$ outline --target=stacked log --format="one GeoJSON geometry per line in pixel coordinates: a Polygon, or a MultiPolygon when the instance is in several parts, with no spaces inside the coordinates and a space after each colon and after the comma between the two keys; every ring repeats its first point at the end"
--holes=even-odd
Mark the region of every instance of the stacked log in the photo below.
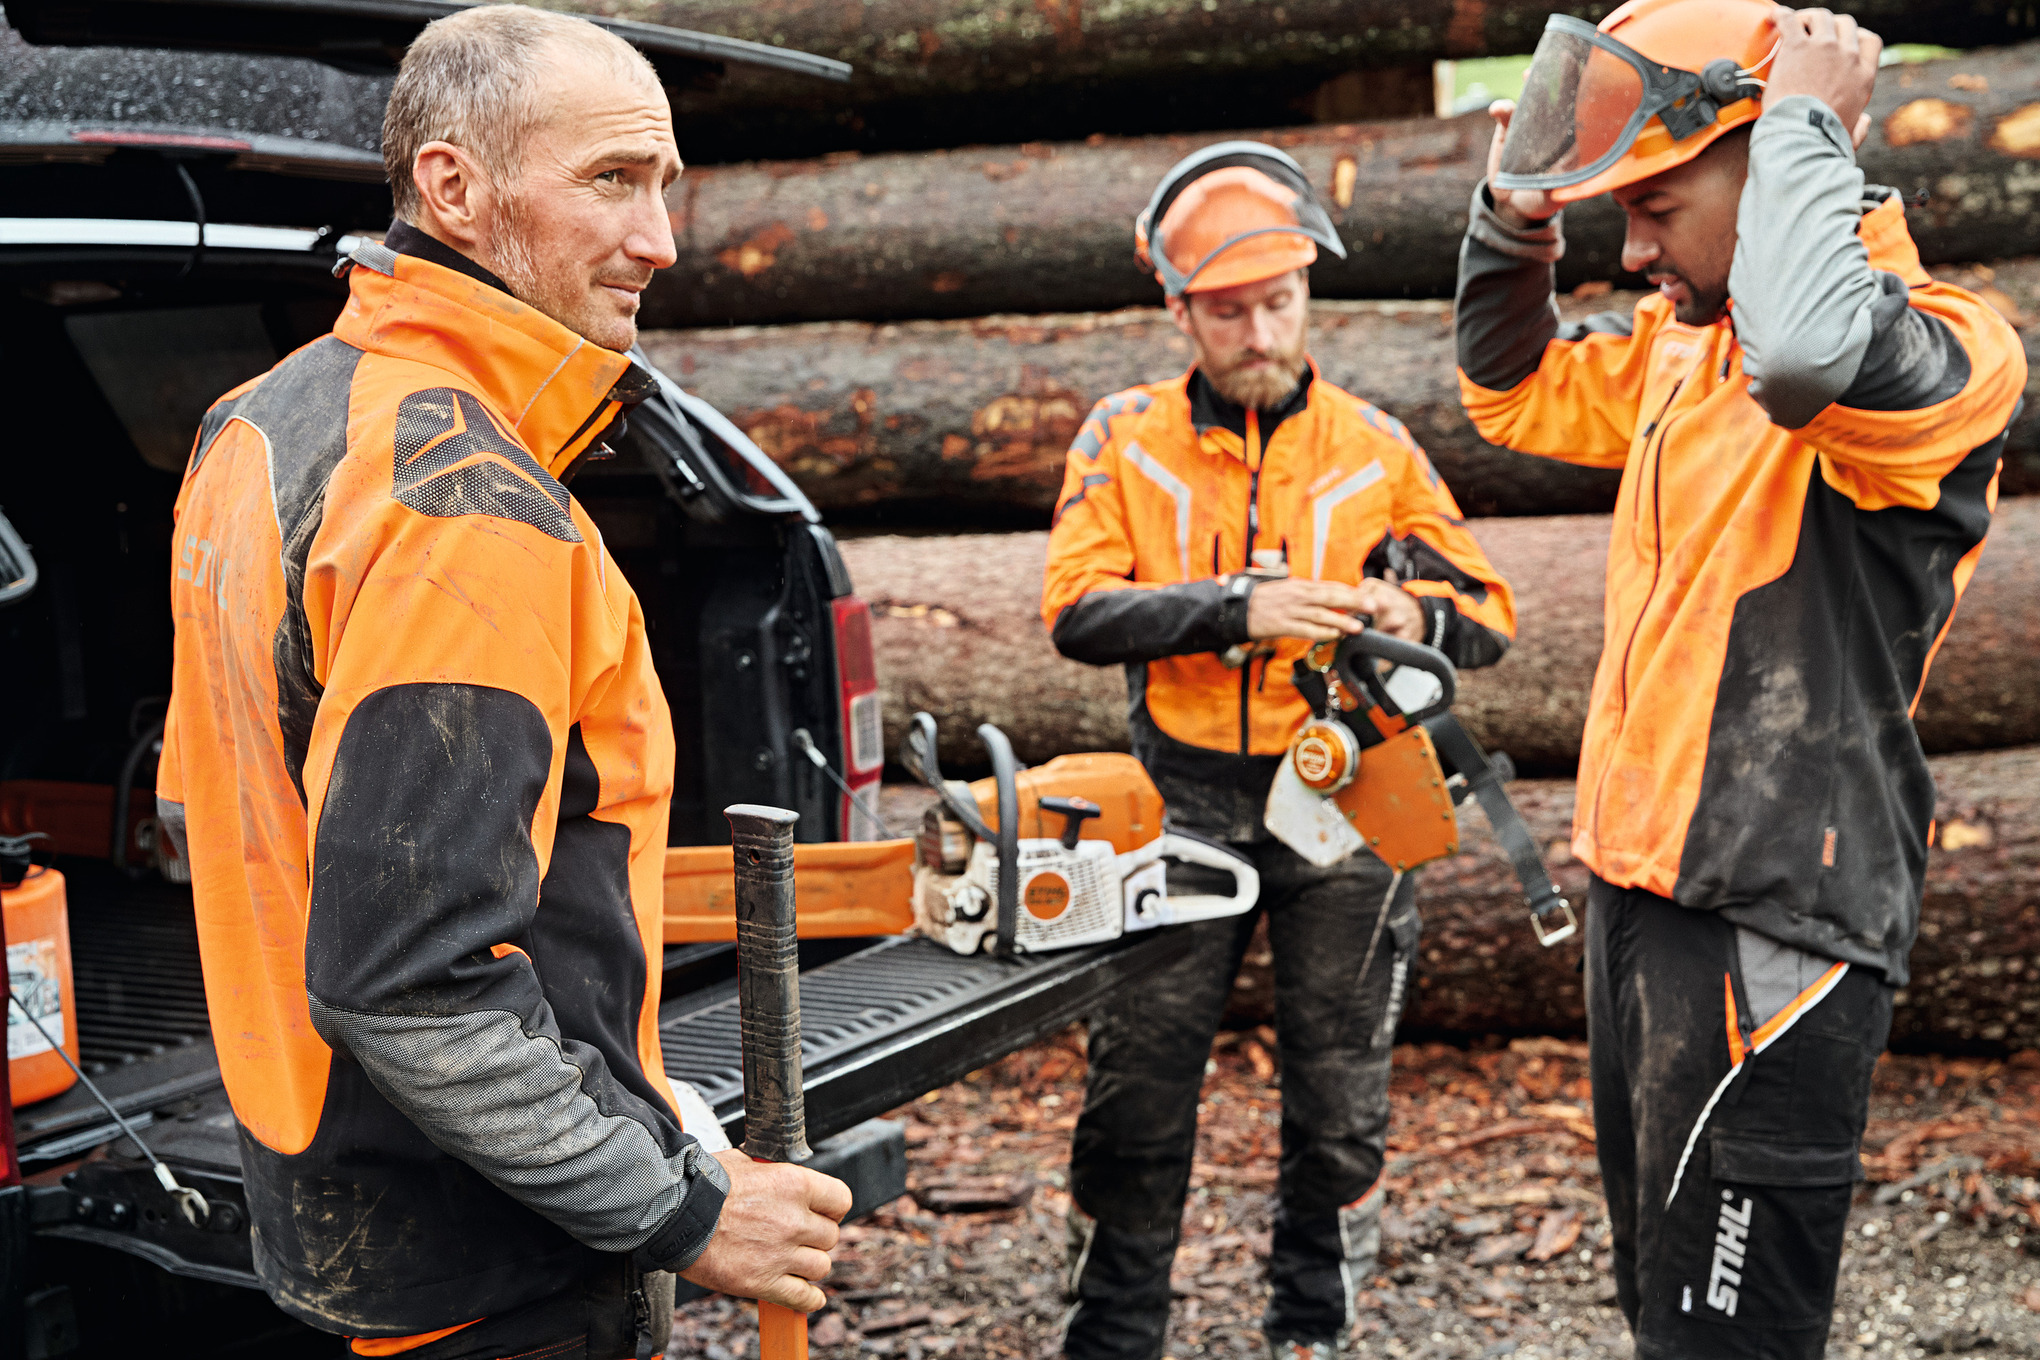
{"type": "MultiPolygon", "coordinates": [[[[644,344],[653,362],[726,413],[782,466],[825,513],[948,526],[1045,526],[1059,491],[1069,441],[1097,398],[1184,371],[1190,346],[1159,308],[1103,314],[999,317],[877,325],[848,322],[779,327],[647,333],[644,344]]],[[[1604,512],[1612,507],[1618,474],[1518,455],[1480,440],[1459,401],[1449,303],[1419,299],[1411,302],[1314,302],[1311,352],[1328,380],[1367,398],[1406,423],[1470,516],[1604,512]]],[[[2040,492],[2040,274],[2040,259],[2020,259],[1989,269],[1942,270],[1991,299],[2023,326],[2034,388],[2007,451],[2006,494],[2040,492]]],[[[1629,311],[1636,293],[1561,298],[1568,318],[1603,310],[1629,311]]]]}
{"type": "MultiPolygon", "coordinates": [[[[1911,957],[1911,981],[1895,995],[1892,1047],[1938,1052],[1989,1051],[2040,1047],[2040,1008],[2033,1003],[2034,979],[2040,972],[2040,747],[1940,756],[1929,761],[1940,793],[1934,849],[1930,854],[1919,938],[1911,957]]],[[[1401,1031],[1405,1038],[1483,1034],[1581,1034],[1585,1028],[1579,939],[1544,951],[1532,938],[1515,874],[1480,813],[1470,803],[1460,809],[1462,853],[1422,869],[1420,897],[1424,920],[1419,981],[1401,1031]]],[[[1589,874],[1569,851],[1575,788],[1570,780],[1518,780],[1510,795],[1541,846],[1560,889],[1578,908],[1584,903],[1589,874]]],[[[1229,1014],[1236,1023],[1257,1023],[1272,1018],[1272,976],[1264,951],[1256,949],[1236,985],[1229,1014]]]]}
{"type": "MultiPolygon", "coordinates": [[[[1210,133],[1019,145],[689,169],[668,199],[680,261],[656,279],[646,297],[646,326],[946,317],[1098,310],[1155,303],[1159,290],[1131,258],[1131,223],[1166,170],[1184,154],[1215,139],[1210,133]]],[[[1926,198],[1910,215],[1924,256],[1931,264],[2040,252],[2040,219],[2030,209],[2031,160],[2040,155],[2040,53],[2030,46],[1890,69],[1870,105],[1875,127],[1858,156],[1869,179],[1926,198]]],[[[1331,206],[1349,257],[1321,259],[1312,274],[1319,297],[1449,297],[1472,189],[1483,172],[1493,124],[1483,113],[1459,117],[1283,128],[1253,134],[1282,146],[1298,159],[1331,206]]],[[[1569,209],[1561,287],[1618,274],[1621,213],[1605,198],[1569,209]]]]}
{"type": "MultiPolygon", "coordinates": [[[[1119,668],[1084,666],[1056,655],[1038,613],[1047,534],[1015,533],[950,537],[872,537],[842,544],[857,591],[871,602],[888,751],[895,749],[910,713],[922,708],[943,718],[943,761],[960,767],[983,763],[973,733],[982,721],[1005,729],[1021,759],[1032,764],[1069,751],[1127,749],[1125,681],[1119,668]]],[[[1524,771],[1564,772],[1576,765],[1593,673],[1602,647],[1603,577],[1609,521],[1583,516],[1488,521],[1474,526],[1483,547],[1517,592],[1520,638],[1498,666],[1463,675],[1457,712],[1488,749],[1507,751],[1524,771]]],[[[1977,570],[1934,665],[1915,720],[1930,753],[2040,743],[2040,688],[2032,683],[2033,638],[2040,637],[2040,497],[2001,502],[1977,570]]]]}
{"type": "MultiPolygon", "coordinates": [[[[975,0],[866,0],[851,6],[808,0],[569,0],[566,6],[693,28],[824,54],[852,63],[854,76],[844,87],[750,73],[718,90],[685,97],[682,115],[704,115],[720,140],[735,134],[755,146],[926,146],[1018,137],[1082,136],[1090,132],[1254,126],[1263,121],[1213,121],[1231,115],[1309,117],[1311,95],[1328,83],[1363,72],[1371,83],[1390,70],[1419,72],[1419,90],[1434,60],[1530,52],[1554,11],[1598,20],[1614,7],[1608,0],[1582,5],[1546,0],[1501,5],[1465,0],[1426,6],[1402,0],[1283,0],[1280,4],[1161,0],[1112,5],[1055,0],[990,7],[975,0]]],[[[2035,35],[2030,8],[1978,0],[1839,0],[1835,5],[1893,41],[1929,42],[1965,48],[2022,41],[2035,35]]]]}

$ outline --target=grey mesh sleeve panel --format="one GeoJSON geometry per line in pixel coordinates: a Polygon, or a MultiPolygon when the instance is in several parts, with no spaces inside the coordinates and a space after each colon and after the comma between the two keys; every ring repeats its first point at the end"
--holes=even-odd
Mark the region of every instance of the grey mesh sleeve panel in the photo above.
{"type": "Polygon", "coordinates": [[[1748,175],[1738,209],[1738,238],[1730,274],[1733,315],[1751,397],[1784,429],[1802,428],[1848,389],[1860,370],[1873,333],[1873,312],[1882,292],[1859,236],[1864,186],[1848,133],[1826,104],[1808,95],[1784,98],[1757,121],[1750,139],[1748,175]]]}
{"type": "MultiPolygon", "coordinates": [[[[584,1074],[551,1034],[529,1032],[519,1017],[498,1010],[445,1015],[371,1015],[330,1006],[310,996],[311,1018],[322,1037],[357,1060],[375,1088],[442,1150],[466,1163],[499,1188],[596,1250],[624,1253],[643,1245],[680,1210],[690,1193],[700,1190],[719,1203],[729,1184],[723,1167],[691,1140],[670,1156],[642,1121],[600,1110],[583,1088],[584,1074]]],[[[550,1030],[550,1007],[539,1001],[538,1024],[550,1030]]]]}
{"type": "Polygon", "coordinates": [[[1938,316],[1912,308],[1906,282],[1887,270],[1875,273],[1882,294],[1872,305],[1872,335],[1855,378],[1837,400],[1838,405],[1864,411],[1918,411],[1954,397],[1967,388],[1972,372],[1969,356],[1951,327],[1938,316]]]}
{"type": "Polygon", "coordinates": [[[1536,228],[1521,232],[1503,221],[1494,210],[1484,181],[1474,192],[1467,234],[1462,244],[1454,311],[1459,368],[1475,383],[1495,392],[1513,388],[1537,370],[1547,344],[1560,333],[1559,319],[1554,299],[1554,263],[1565,250],[1559,216],[1536,228]]]}

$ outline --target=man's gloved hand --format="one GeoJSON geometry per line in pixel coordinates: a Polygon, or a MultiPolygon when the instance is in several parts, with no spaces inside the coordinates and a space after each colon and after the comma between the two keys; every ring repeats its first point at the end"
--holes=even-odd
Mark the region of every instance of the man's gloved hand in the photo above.
{"type": "Polygon", "coordinates": [[[701,1287],[739,1297],[760,1299],[808,1314],[824,1306],[827,1298],[813,1282],[826,1277],[833,1265],[827,1253],[838,1243],[840,1218],[852,1207],[852,1193],[842,1181],[794,1164],[757,1162],[738,1149],[715,1153],[731,1182],[716,1228],[701,1256],[680,1276],[701,1287]]]}
{"type": "Polygon", "coordinates": [[[1248,598],[1247,626],[1250,639],[1292,638],[1325,641],[1359,633],[1364,626],[1353,614],[1372,614],[1375,629],[1417,643],[1425,639],[1426,626],[1422,609],[1413,597],[1389,582],[1368,577],[1357,586],[1341,582],[1292,577],[1260,581],[1248,598]]]}
{"type": "Polygon", "coordinates": [[[1497,213],[1507,223],[1518,230],[1526,230],[1546,221],[1559,211],[1560,205],[1553,201],[1548,193],[1528,190],[1506,191],[1494,188],[1494,178],[1499,173],[1503,148],[1509,125],[1517,106],[1513,100],[1497,100],[1490,104],[1488,111],[1496,124],[1488,156],[1486,184],[1497,213]]]}
{"type": "Polygon", "coordinates": [[[1780,37],[1777,53],[1768,71],[1763,103],[1767,112],[1779,101],[1795,95],[1809,95],[1823,101],[1839,118],[1843,127],[1852,129],[1853,143],[1860,147],[1871,126],[1867,110],[1884,44],[1878,34],[1860,28],[1854,18],[1817,8],[1796,10],[1782,5],[1775,9],[1774,20],[1780,37]]]}

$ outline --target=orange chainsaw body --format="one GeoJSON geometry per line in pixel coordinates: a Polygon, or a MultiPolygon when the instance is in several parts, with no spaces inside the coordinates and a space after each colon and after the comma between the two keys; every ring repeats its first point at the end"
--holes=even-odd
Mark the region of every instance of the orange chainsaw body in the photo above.
{"type": "MultiPolygon", "coordinates": [[[[1132,754],[1107,752],[1061,755],[1015,776],[1020,811],[1018,833],[1021,839],[1058,839],[1063,832],[1063,816],[1039,808],[1043,797],[1079,797],[1098,805],[1102,814],[1082,821],[1081,840],[1110,840],[1116,853],[1125,854],[1161,836],[1164,802],[1146,771],[1132,754]]],[[[986,825],[996,830],[999,821],[996,781],[987,777],[968,786],[986,825]]]]}
{"type": "Polygon", "coordinates": [[[1373,852],[1393,870],[1404,871],[1458,852],[1457,820],[1452,799],[1431,736],[1422,726],[1411,726],[1362,752],[1354,780],[1331,798],[1373,852]]]}

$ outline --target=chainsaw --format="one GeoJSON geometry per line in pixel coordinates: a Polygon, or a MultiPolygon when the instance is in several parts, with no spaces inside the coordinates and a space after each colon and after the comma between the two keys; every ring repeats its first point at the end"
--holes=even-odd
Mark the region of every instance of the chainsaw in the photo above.
{"type": "Polygon", "coordinates": [[[1456,694],[1456,670],[1443,652],[1369,628],[1335,643],[1321,643],[1294,664],[1295,685],[1310,703],[1313,715],[1295,735],[1270,787],[1263,818],[1270,833],[1315,866],[1327,867],[1367,848],[1397,875],[1459,851],[1455,806],[1470,796],[1478,801],[1519,876],[1536,938],[1548,948],[1577,933],[1574,909],[1553,885],[1529,832],[1502,785],[1514,772],[1505,755],[1491,760],[1449,711],[1456,694]]]}
{"type": "Polygon", "coordinates": [[[917,712],[901,746],[900,764],[937,794],[939,804],[924,815],[916,850],[914,912],[917,929],[960,954],[990,951],[1003,956],[1105,942],[1127,933],[1245,913],[1258,901],[1259,876],[1251,862],[1227,846],[1180,830],[1163,830],[1163,800],[1137,759],[1119,752],[1063,756],[1022,772],[1002,731],[988,723],[976,729],[990,758],[994,776],[974,786],[943,778],[936,755],[937,727],[931,715],[917,712]],[[1232,894],[1169,895],[1166,864],[1173,861],[1230,874],[1232,894]]]}

